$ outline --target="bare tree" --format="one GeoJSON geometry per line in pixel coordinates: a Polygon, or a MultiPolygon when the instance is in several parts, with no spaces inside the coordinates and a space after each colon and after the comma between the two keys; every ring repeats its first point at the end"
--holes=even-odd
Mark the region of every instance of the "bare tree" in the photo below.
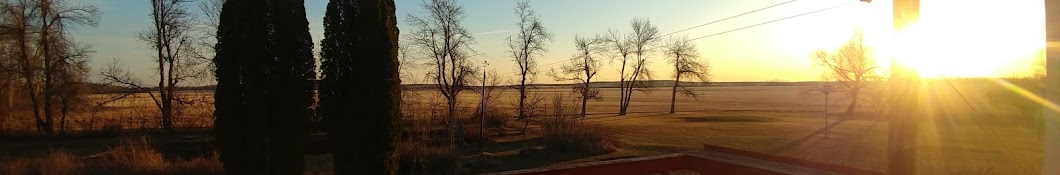
{"type": "Polygon", "coordinates": [[[614,56],[612,63],[617,60],[620,66],[619,71],[619,85],[620,95],[619,99],[620,105],[619,111],[620,115],[625,113],[623,108],[626,104],[624,99],[626,99],[626,89],[627,79],[626,70],[628,62],[632,62],[632,54],[631,47],[628,36],[623,35],[614,30],[609,30],[605,41],[610,52],[613,52],[614,56]]]}
{"type": "Polygon", "coordinates": [[[510,48],[509,52],[517,64],[520,77],[518,118],[521,119],[525,118],[524,104],[527,97],[526,90],[527,83],[532,83],[533,79],[537,72],[537,62],[535,56],[539,56],[548,50],[545,47],[545,42],[551,42],[554,36],[542,25],[540,17],[533,11],[529,0],[522,0],[517,2],[515,13],[519,18],[519,22],[517,23],[518,31],[517,35],[508,37],[506,45],[510,48]]]}
{"type": "Polygon", "coordinates": [[[183,102],[177,95],[177,86],[184,81],[195,78],[201,78],[202,71],[193,68],[201,64],[206,59],[195,59],[195,48],[197,44],[192,32],[195,28],[195,17],[188,13],[187,0],[150,0],[152,7],[151,18],[153,27],[140,34],[139,39],[150,45],[155,52],[156,69],[158,74],[157,97],[154,93],[148,92],[160,112],[162,121],[161,125],[164,130],[173,130],[174,102],[183,102]]]}
{"type": "Polygon", "coordinates": [[[549,74],[557,81],[575,81],[578,83],[572,87],[573,92],[581,96],[581,117],[586,116],[586,107],[589,99],[600,99],[599,93],[599,89],[591,86],[592,80],[596,75],[602,65],[599,59],[601,52],[605,50],[605,39],[598,36],[590,38],[586,38],[575,36],[575,45],[577,53],[569,59],[569,63],[562,66],[559,71],[554,70],[549,74]]]}
{"type": "Polygon", "coordinates": [[[212,72],[215,68],[211,61],[215,54],[215,45],[217,41],[217,32],[219,24],[221,10],[224,3],[228,0],[202,0],[199,4],[199,9],[201,12],[201,16],[196,16],[193,29],[189,32],[194,33],[190,36],[193,41],[194,46],[191,53],[192,60],[199,64],[190,65],[186,69],[198,77],[203,77],[195,80],[204,81],[213,81],[208,77],[212,77],[212,72]]]}
{"type": "Polygon", "coordinates": [[[447,101],[447,116],[452,118],[456,109],[458,95],[461,91],[466,90],[471,83],[476,71],[469,59],[474,51],[470,47],[475,40],[469,31],[462,23],[465,17],[463,7],[454,0],[426,0],[420,4],[427,12],[425,16],[410,15],[409,22],[414,28],[409,36],[408,40],[414,48],[419,50],[428,61],[427,65],[432,67],[432,71],[426,75],[434,83],[436,88],[447,101]]]}
{"type": "Polygon", "coordinates": [[[490,71],[486,71],[485,79],[481,79],[484,77],[478,76],[477,77],[480,85],[485,86],[483,87],[470,88],[474,93],[481,94],[483,100],[480,100],[480,103],[484,102],[484,105],[480,104],[480,106],[484,106],[488,109],[492,109],[497,105],[500,100],[505,88],[502,84],[507,81],[496,71],[492,70],[490,71]]]}
{"type": "Polygon", "coordinates": [[[836,80],[840,85],[840,90],[838,91],[847,95],[850,101],[845,113],[849,114],[853,114],[858,103],[864,97],[858,96],[863,93],[862,90],[870,86],[871,81],[880,79],[876,72],[877,66],[874,59],[870,58],[866,47],[863,46],[861,34],[857,34],[846,43],[831,53],[824,50],[819,50],[814,53],[813,60],[816,65],[826,68],[830,77],[836,80]]]}
{"type": "Polygon", "coordinates": [[[8,0],[1,3],[3,16],[2,23],[3,33],[10,43],[6,47],[4,55],[15,60],[10,70],[19,75],[19,83],[25,85],[21,89],[29,99],[36,125],[38,130],[46,134],[54,134],[57,118],[61,133],[65,131],[66,116],[80,96],[80,90],[84,85],[87,58],[91,52],[72,39],[69,34],[71,28],[78,25],[89,26],[95,26],[99,15],[98,11],[94,6],[70,4],[66,1],[56,0],[42,0],[38,1],[22,0],[8,0]]]}
{"type": "Polygon", "coordinates": [[[653,76],[651,71],[648,67],[648,57],[652,50],[649,47],[656,43],[660,38],[658,30],[648,19],[635,19],[629,24],[633,32],[624,36],[612,31],[610,33],[608,42],[613,52],[617,54],[621,65],[620,72],[620,102],[619,115],[625,115],[627,111],[633,91],[648,92],[649,83],[653,76]]]}
{"type": "MultiPolygon", "coordinates": [[[[12,43],[12,38],[10,37],[8,29],[0,29],[0,129],[6,126],[6,123],[10,117],[12,112],[14,111],[15,97],[17,88],[15,84],[16,77],[14,72],[14,60],[11,55],[7,54],[10,51],[8,46],[12,43]]],[[[9,14],[0,12],[0,19],[8,19],[9,14]]]]}
{"type": "Polygon", "coordinates": [[[668,58],[668,62],[674,66],[673,78],[675,78],[671,95],[671,104],[669,113],[675,113],[676,94],[680,91],[682,94],[696,98],[698,94],[685,84],[681,84],[682,77],[687,77],[691,78],[695,81],[706,82],[710,80],[710,68],[708,63],[699,59],[700,57],[696,50],[695,46],[690,40],[685,37],[679,37],[681,38],[672,39],[668,44],[663,47],[664,51],[664,55],[668,58]]]}

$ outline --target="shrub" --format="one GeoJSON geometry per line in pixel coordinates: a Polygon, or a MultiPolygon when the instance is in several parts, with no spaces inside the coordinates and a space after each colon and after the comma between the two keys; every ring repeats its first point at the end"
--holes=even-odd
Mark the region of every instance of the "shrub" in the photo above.
{"type": "Polygon", "coordinates": [[[166,170],[166,174],[172,174],[176,175],[181,174],[194,174],[199,175],[220,174],[224,174],[223,167],[219,157],[219,153],[214,153],[209,155],[197,157],[187,160],[171,162],[166,170]]]}
{"type": "Polygon", "coordinates": [[[67,175],[76,174],[81,167],[81,165],[76,157],[67,152],[59,150],[51,152],[44,158],[36,160],[20,159],[12,160],[4,162],[0,162],[0,174],[19,175],[67,175]]]}
{"type": "Polygon", "coordinates": [[[42,175],[66,175],[75,174],[77,170],[81,167],[77,159],[72,155],[64,151],[54,151],[48,155],[45,159],[42,159],[38,165],[38,172],[42,175]]]}
{"type": "Polygon", "coordinates": [[[119,123],[105,123],[99,131],[99,134],[105,136],[118,136],[122,134],[123,132],[123,126],[119,123]]]}
{"type": "MultiPolygon", "coordinates": [[[[484,122],[486,127],[491,128],[501,128],[505,127],[509,119],[512,118],[512,115],[503,112],[495,107],[487,106],[487,109],[485,111],[484,122]]],[[[482,115],[480,111],[476,111],[475,117],[482,115]]]]}
{"type": "Polygon", "coordinates": [[[21,159],[12,160],[3,162],[0,162],[0,174],[13,175],[34,174],[30,170],[34,169],[32,162],[27,160],[21,159]]]}
{"type": "Polygon", "coordinates": [[[458,158],[455,149],[450,146],[445,146],[433,147],[422,141],[412,140],[402,142],[398,147],[397,151],[400,157],[400,162],[399,174],[454,174],[457,167],[458,158]]]}
{"type": "Polygon", "coordinates": [[[584,122],[571,105],[564,103],[562,97],[557,96],[553,99],[551,116],[543,118],[542,122],[543,136],[543,142],[547,149],[560,152],[575,152],[596,154],[609,152],[617,150],[618,145],[616,134],[603,126],[584,122]]]}
{"type": "Polygon", "coordinates": [[[113,147],[109,151],[102,154],[96,165],[105,170],[119,172],[119,174],[145,174],[162,172],[166,169],[167,163],[160,152],[152,148],[147,137],[140,137],[138,138],[123,138],[117,146],[113,147]]]}

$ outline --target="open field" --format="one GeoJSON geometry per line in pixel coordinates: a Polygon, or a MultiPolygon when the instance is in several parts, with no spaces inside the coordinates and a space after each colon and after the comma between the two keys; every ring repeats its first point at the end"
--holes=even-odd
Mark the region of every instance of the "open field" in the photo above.
{"type": "MultiPolygon", "coordinates": [[[[161,124],[158,109],[149,95],[145,93],[138,93],[122,97],[123,94],[93,94],[87,95],[85,105],[72,111],[68,117],[67,130],[73,133],[84,131],[89,132],[104,130],[146,130],[159,128],[161,124]]],[[[181,97],[185,102],[175,106],[174,126],[180,128],[205,128],[212,127],[213,96],[211,91],[191,91],[181,93],[181,97]]],[[[26,109],[12,114],[7,118],[0,118],[0,131],[16,133],[35,133],[34,121],[31,111],[26,109]]]]}
{"type": "MultiPolygon", "coordinates": [[[[881,171],[886,167],[887,120],[879,117],[853,117],[828,130],[825,137],[823,114],[824,104],[822,95],[802,93],[804,86],[737,86],[696,88],[702,94],[696,99],[678,95],[677,114],[668,114],[670,96],[668,88],[657,88],[649,94],[634,93],[629,115],[621,116],[615,115],[618,109],[617,88],[602,89],[603,100],[589,102],[587,122],[599,124],[617,133],[621,143],[619,151],[603,154],[564,154],[529,158],[518,154],[522,148],[539,146],[541,130],[538,122],[531,122],[529,135],[518,134],[523,122],[511,120],[505,129],[492,131],[505,133],[491,137],[496,142],[485,145],[484,151],[493,153],[501,165],[495,167],[473,170],[473,172],[490,172],[663,154],[696,150],[708,144],[881,171]]],[[[1041,137],[1036,130],[1037,124],[1024,102],[1007,90],[987,81],[964,81],[953,84],[939,81],[927,81],[921,91],[918,171],[923,174],[1025,174],[1039,172],[1041,168],[1041,137]]],[[[82,147],[87,149],[73,148],[72,153],[78,156],[91,155],[115,143],[114,139],[80,138],[61,141],[47,140],[12,140],[1,143],[3,159],[40,156],[56,148],[82,147]]],[[[93,120],[120,123],[124,121],[157,122],[150,99],[139,96],[129,102],[113,103],[106,118],[93,120]]],[[[209,107],[186,112],[176,121],[186,127],[210,126],[209,107]]],[[[417,98],[405,102],[425,105],[442,104],[432,91],[424,90],[406,91],[417,98]]],[[[577,101],[566,88],[544,88],[532,90],[532,95],[550,97],[555,95],[566,96],[571,103],[577,101]]],[[[497,106],[511,113],[518,95],[515,90],[504,90],[497,106]]],[[[465,110],[473,110],[477,106],[478,95],[468,92],[460,97],[465,110]]],[[[460,148],[465,162],[477,160],[477,146],[465,145],[460,148]]],[[[828,108],[834,112],[846,109],[847,100],[834,94],[828,108]]],[[[310,169],[326,170],[330,162],[307,158],[310,169]]],[[[859,116],[872,116],[874,107],[871,103],[861,103],[859,116]]],[[[122,125],[124,129],[138,129],[137,122],[122,125]]],[[[209,92],[196,95],[209,100],[209,92]]],[[[165,141],[174,139],[163,137],[155,140],[165,141]]]]}
{"type": "MultiPolygon", "coordinates": [[[[551,164],[564,164],[700,150],[703,144],[709,144],[873,170],[884,171],[886,166],[887,121],[878,119],[849,119],[828,130],[827,138],[823,131],[823,95],[805,94],[800,86],[763,86],[759,87],[712,87],[699,89],[702,94],[698,99],[678,96],[678,114],[666,114],[669,107],[669,89],[659,88],[650,94],[635,93],[629,115],[617,116],[617,89],[603,89],[604,101],[590,101],[588,121],[609,127],[621,135],[622,149],[612,153],[579,158],[561,158],[551,164]]],[[[918,172],[924,174],[1024,174],[1040,172],[1042,144],[1035,120],[1025,109],[1027,104],[1012,99],[1011,92],[987,81],[960,82],[952,84],[942,81],[929,81],[921,91],[921,124],[918,139],[918,172]]],[[[828,108],[832,111],[843,111],[848,103],[839,95],[834,95],[828,108]]],[[[541,95],[570,95],[566,89],[543,89],[535,91],[541,95]]],[[[513,102],[517,97],[517,93],[509,91],[501,98],[513,102]]],[[[860,105],[863,113],[872,113],[871,105],[860,105]]],[[[465,99],[478,100],[475,96],[468,95],[465,99]]]]}

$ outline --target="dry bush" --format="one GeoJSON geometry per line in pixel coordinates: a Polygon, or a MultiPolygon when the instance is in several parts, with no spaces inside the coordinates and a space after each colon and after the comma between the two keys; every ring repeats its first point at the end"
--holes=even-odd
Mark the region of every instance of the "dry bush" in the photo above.
{"type": "Polygon", "coordinates": [[[81,166],[78,160],[72,155],[64,151],[52,151],[45,159],[41,160],[37,167],[38,167],[38,172],[42,175],[66,175],[75,174],[81,166]]]}
{"type": "Polygon", "coordinates": [[[592,153],[592,154],[609,152],[617,150],[618,146],[618,139],[616,134],[605,127],[595,124],[585,123],[571,104],[564,103],[562,96],[555,96],[552,102],[551,110],[551,116],[543,118],[542,122],[543,136],[543,142],[546,147],[551,150],[561,152],[569,152],[592,153]]]}
{"type": "MultiPolygon", "coordinates": [[[[487,106],[485,112],[484,119],[485,126],[489,128],[502,128],[506,126],[509,119],[513,117],[513,115],[505,112],[494,106],[487,106]]],[[[483,116],[482,110],[476,110],[473,116],[483,116]]]]}
{"type": "Polygon", "coordinates": [[[480,108],[475,110],[472,116],[468,117],[464,122],[466,124],[463,128],[465,135],[465,141],[469,143],[479,143],[490,142],[488,138],[492,135],[495,135],[496,130],[491,130],[491,128],[503,128],[506,126],[509,119],[514,117],[513,115],[504,112],[492,105],[487,105],[485,111],[485,116],[480,108]],[[480,129],[484,132],[480,134],[480,129]]]}
{"type": "Polygon", "coordinates": [[[77,158],[67,152],[59,150],[51,152],[47,157],[38,160],[18,159],[4,162],[0,162],[0,174],[13,175],[67,175],[76,174],[81,167],[81,164],[77,158]]]}
{"type": "Polygon", "coordinates": [[[414,100],[424,99],[413,93],[404,93],[405,100],[402,104],[403,118],[403,140],[397,149],[400,159],[400,174],[453,174],[452,170],[457,168],[458,157],[456,151],[451,142],[454,134],[452,124],[456,117],[447,117],[445,103],[437,98],[426,98],[431,100],[418,103],[414,100]]]}
{"type": "Polygon", "coordinates": [[[30,171],[34,169],[32,161],[21,159],[15,159],[17,160],[12,160],[0,162],[0,174],[11,175],[35,174],[30,171]]]}
{"type": "Polygon", "coordinates": [[[176,175],[181,174],[194,174],[198,175],[223,174],[223,165],[220,160],[218,153],[214,153],[206,156],[197,157],[187,160],[180,161],[170,162],[165,174],[172,174],[176,175]]]}
{"type": "Polygon", "coordinates": [[[97,167],[101,169],[122,174],[147,174],[163,172],[166,169],[167,163],[162,154],[151,146],[148,137],[141,137],[137,138],[123,138],[117,146],[111,148],[111,150],[101,154],[98,160],[94,162],[97,167]]]}
{"type": "Polygon", "coordinates": [[[453,174],[458,165],[457,163],[458,159],[455,149],[451,146],[432,146],[422,141],[408,140],[403,142],[399,145],[397,150],[400,157],[400,166],[399,168],[400,174],[453,174]]]}

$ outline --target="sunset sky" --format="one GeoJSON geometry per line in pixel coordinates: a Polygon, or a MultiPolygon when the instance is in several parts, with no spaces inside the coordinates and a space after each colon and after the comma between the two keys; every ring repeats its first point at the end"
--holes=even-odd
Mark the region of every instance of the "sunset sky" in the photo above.
{"type": "MultiPolygon", "coordinates": [[[[877,0],[868,4],[850,0],[801,0],[749,15],[671,35],[695,38],[838,5],[846,5],[834,9],[712,37],[695,40],[700,55],[710,63],[714,81],[813,81],[821,79],[820,68],[813,66],[809,55],[815,50],[833,48],[844,42],[857,30],[864,29],[867,44],[871,46],[876,59],[886,67],[890,60],[891,22],[891,1],[877,0]]],[[[1041,0],[988,1],[984,0],[927,0],[922,2],[922,20],[916,31],[914,58],[902,59],[921,70],[922,76],[933,77],[1023,76],[1032,73],[1035,60],[1044,45],[1044,11],[1041,0]]],[[[555,36],[555,41],[548,45],[549,52],[538,59],[542,73],[560,64],[553,64],[570,58],[574,51],[573,41],[574,35],[587,36],[606,33],[609,28],[626,32],[633,18],[649,18],[665,34],[786,1],[782,0],[737,1],[617,0],[536,0],[531,2],[545,25],[555,36]]],[[[82,42],[92,45],[96,52],[91,64],[96,71],[103,68],[116,58],[144,81],[156,79],[151,62],[150,49],[136,38],[137,33],[149,28],[149,5],[147,0],[90,0],[104,12],[99,28],[80,28],[75,33],[82,42]]],[[[464,23],[476,36],[475,48],[480,54],[473,59],[490,61],[489,69],[508,75],[515,75],[515,66],[503,44],[506,37],[512,35],[516,18],[512,11],[515,1],[482,0],[462,0],[467,16],[464,23]]],[[[313,40],[323,40],[322,21],[327,0],[305,0],[313,40]]],[[[404,22],[409,15],[422,15],[421,0],[397,0],[399,27],[404,33],[414,30],[404,22]]],[[[652,54],[651,65],[657,79],[670,79],[671,69],[660,54],[652,54]]],[[[601,81],[617,80],[617,64],[601,70],[601,81]]],[[[404,81],[409,84],[423,82],[422,72],[411,72],[417,79],[404,81]]],[[[537,77],[538,82],[553,83],[552,79],[542,74],[537,77]]]]}

